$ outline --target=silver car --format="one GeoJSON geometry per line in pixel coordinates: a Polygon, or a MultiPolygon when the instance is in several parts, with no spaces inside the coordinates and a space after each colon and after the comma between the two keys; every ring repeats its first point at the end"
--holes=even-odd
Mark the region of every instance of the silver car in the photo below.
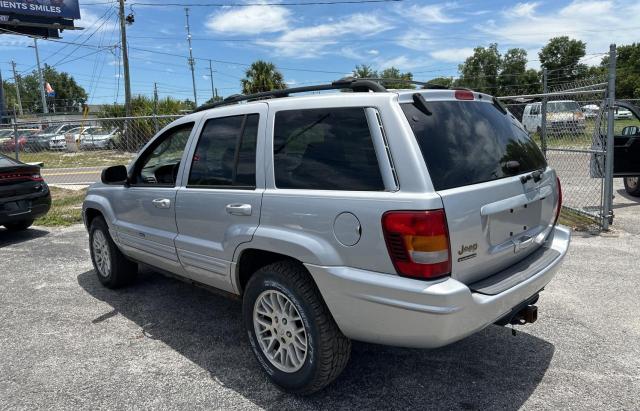
{"type": "Polygon", "coordinates": [[[491,325],[522,324],[537,320],[537,298],[553,277],[567,251],[571,232],[557,223],[562,201],[559,180],[521,124],[489,95],[465,90],[386,90],[376,83],[354,80],[228,99],[175,121],[159,132],[129,165],[104,169],[101,181],[90,188],[83,205],[83,219],[89,231],[90,250],[97,277],[106,287],[121,287],[134,279],[139,262],[242,297],[244,326],[258,362],[274,382],[288,392],[307,394],[320,390],[339,375],[348,362],[352,340],[408,347],[432,348],[450,344],[491,325]],[[291,96],[295,92],[333,89],[354,92],[291,96]]]}

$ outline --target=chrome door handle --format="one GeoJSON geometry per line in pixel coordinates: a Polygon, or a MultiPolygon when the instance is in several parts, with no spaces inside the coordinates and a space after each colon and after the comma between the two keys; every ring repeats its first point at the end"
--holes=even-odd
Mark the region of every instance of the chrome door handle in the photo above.
{"type": "Polygon", "coordinates": [[[250,204],[229,204],[227,205],[226,206],[226,211],[228,214],[242,216],[250,216],[252,213],[252,208],[250,204]]]}
{"type": "Polygon", "coordinates": [[[152,204],[157,208],[170,208],[171,204],[171,200],[170,199],[160,198],[161,199],[156,199],[152,200],[152,204]]]}

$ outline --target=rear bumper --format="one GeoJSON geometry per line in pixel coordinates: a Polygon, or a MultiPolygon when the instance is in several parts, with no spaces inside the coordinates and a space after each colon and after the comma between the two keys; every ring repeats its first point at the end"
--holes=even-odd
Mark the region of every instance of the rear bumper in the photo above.
{"type": "Polygon", "coordinates": [[[356,340],[396,346],[431,348],[447,345],[472,334],[492,324],[507,314],[515,307],[526,301],[543,289],[551,280],[567,252],[570,241],[570,230],[563,227],[555,227],[544,246],[559,251],[559,256],[544,266],[533,276],[496,295],[488,295],[472,292],[468,286],[452,278],[432,282],[428,282],[345,267],[326,267],[306,264],[341,331],[348,337],[356,340]]]}
{"type": "Polygon", "coordinates": [[[25,200],[30,202],[29,206],[23,210],[6,210],[4,206],[8,201],[5,199],[0,200],[0,225],[19,221],[32,220],[45,215],[49,210],[51,206],[51,196],[48,188],[44,192],[11,198],[10,201],[18,201],[25,200]]]}

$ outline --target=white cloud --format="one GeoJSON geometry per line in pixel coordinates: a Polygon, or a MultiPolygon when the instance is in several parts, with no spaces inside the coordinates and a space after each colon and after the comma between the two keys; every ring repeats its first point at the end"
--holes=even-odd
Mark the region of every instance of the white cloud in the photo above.
{"type": "Polygon", "coordinates": [[[83,32],[91,31],[93,32],[95,30],[99,32],[106,31],[112,31],[118,27],[117,23],[117,19],[112,17],[106,23],[102,14],[99,15],[94,13],[87,9],[82,8],[80,11],[81,19],[76,21],[75,25],[84,28],[83,32]]]}
{"type": "Polygon", "coordinates": [[[521,17],[530,17],[534,14],[535,10],[539,5],[541,3],[535,2],[527,2],[523,3],[518,3],[514,6],[504,11],[503,14],[507,17],[511,18],[512,17],[516,18],[521,17]]]}
{"type": "Polygon", "coordinates": [[[406,55],[402,55],[392,58],[376,58],[374,62],[374,68],[377,70],[383,70],[387,68],[393,67],[397,68],[402,71],[407,71],[415,68],[424,66],[424,61],[420,61],[408,58],[406,55]]]}
{"type": "Polygon", "coordinates": [[[440,61],[458,63],[462,63],[465,59],[473,54],[473,48],[468,48],[450,48],[438,50],[430,53],[431,57],[435,59],[440,61]]]}
{"type": "MultiPolygon", "coordinates": [[[[564,35],[584,41],[587,45],[587,53],[595,53],[606,52],[610,43],[627,44],[637,41],[637,30],[626,30],[622,28],[634,26],[628,16],[636,16],[640,11],[640,5],[636,2],[625,0],[573,0],[572,2],[557,9],[541,12],[534,7],[527,13],[520,15],[506,15],[504,19],[478,28],[483,32],[493,41],[508,45],[534,49],[545,45],[551,37],[564,35]]],[[[531,60],[537,58],[536,54],[528,56],[531,60]]],[[[595,59],[592,63],[598,63],[600,59],[595,59]]]]}
{"type": "MultiPolygon", "coordinates": [[[[354,14],[341,19],[318,25],[296,28],[288,31],[274,39],[257,41],[258,45],[275,48],[277,53],[284,56],[303,58],[312,58],[327,54],[327,47],[336,44],[341,37],[349,36],[360,37],[369,37],[393,28],[388,22],[374,15],[366,14],[354,14]]],[[[353,50],[348,48],[342,48],[341,52],[349,54],[354,57],[353,50]]]]}
{"type": "Polygon", "coordinates": [[[397,44],[410,49],[420,51],[426,51],[434,49],[435,42],[431,36],[427,33],[421,30],[416,30],[414,29],[407,32],[402,35],[396,40],[397,44]]]}
{"type": "Polygon", "coordinates": [[[447,3],[445,4],[438,4],[422,6],[414,5],[410,7],[405,7],[399,10],[402,15],[420,23],[433,23],[444,24],[460,22],[462,19],[449,16],[446,12],[457,7],[452,3],[447,3]]]}
{"type": "Polygon", "coordinates": [[[379,50],[375,49],[371,49],[367,51],[367,54],[377,56],[375,55],[379,55],[379,50]]]}
{"type": "Polygon", "coordinates": [[[279,32],[288,28],[291,13],[287,8],[280,6],[256,6],[251,6],[236,8],[226,8],[222,11],[209,16],[205,24],[208,30],[219,33],[230,34],[254,34],[279,32]]]}

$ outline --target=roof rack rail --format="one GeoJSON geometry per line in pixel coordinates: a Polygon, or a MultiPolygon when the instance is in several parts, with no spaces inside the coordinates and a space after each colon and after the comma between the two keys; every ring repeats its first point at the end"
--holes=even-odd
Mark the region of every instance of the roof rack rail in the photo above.
{"type": "Polygon", "coordinates": [[[394,82],[395,83],[403,83],[416,85],[423,86],[423,89],[449,89],[449,87],[442,85],[429,82],[416,81],[411,79],[393,78],[372,78],[366,77],[368,78],[357,78],[360,80],[366,80],[384,83],[394,82]]]}
{"type": "Polygon", "coordinates": [[[349,78],[351,77],[333,81],[332,83],[275,90],[244,95],[240,94],[232,95],[219,102],[204,104],[196,108],[193,112],[198,112],[213,108],[237,103],[245,101],[274,98],[287,97],[291,94],[316,91],[333,90],[349,89],[355,92],[387,92],[386,88],[376,82],[365,79],[349,78]]]}

